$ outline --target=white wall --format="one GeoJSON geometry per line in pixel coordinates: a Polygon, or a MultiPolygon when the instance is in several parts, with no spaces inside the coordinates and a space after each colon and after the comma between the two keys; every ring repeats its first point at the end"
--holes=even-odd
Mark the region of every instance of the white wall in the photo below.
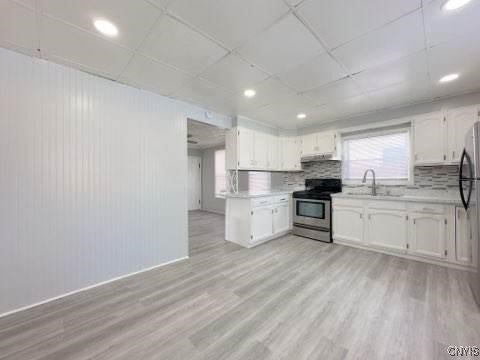
{"type": "Polygon", "coordinates": [[[225,199],[215,197],[215,150],[220,149],[224,149],[225,145],[207,149],[203,149],[202,166],[202,208],[205,210],[223,213],[225,212],[225,199]]]}
{"type": "MultiPolygon", "coordinates": [[[[193,116],[203,118],[203,109],[99,78],[55,64],[0,49],[0,310],[1,314],[123,275],[187,256],[187,169],[186,118],[193,116]]],[[[211,122],[226,125],[232,120],[216,115],[211,122]]]]}

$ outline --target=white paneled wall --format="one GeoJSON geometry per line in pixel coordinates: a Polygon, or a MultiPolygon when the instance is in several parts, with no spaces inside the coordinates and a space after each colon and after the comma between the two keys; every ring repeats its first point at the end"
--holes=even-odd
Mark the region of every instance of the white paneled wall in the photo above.
{"type": "Polygon", "coordinates": [[[0,314],[104,281],[186,256],[188,252],[186,175],[187,169],[186,131],[185,104],[99,78],[44,61],[0,49],[0,314]]]}

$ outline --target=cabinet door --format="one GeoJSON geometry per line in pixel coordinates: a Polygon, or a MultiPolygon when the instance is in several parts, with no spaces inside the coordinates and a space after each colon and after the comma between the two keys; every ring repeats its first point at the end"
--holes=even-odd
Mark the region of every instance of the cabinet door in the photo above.
{"type": "Polygon", "coordinates": [[[317,134],[317,146],[318,148],[317,153],[322,154],[333,154],[335,151],[335,133],[332,131],[326,131],[317,134]]]}
{"type": "Polygon", "coordinates": [[[255,136],[254,131],[247,129],[238,129],[238,160],[240,168],[255,168],[254,151],[255,136]]]}
{"type": "Polygon", "coordinates": [[[276,205],[274,208],[273,219],[273,230],[275,234],[278,233],[284,232],[289,230],[290,226],[290,208],[289,203],[284,203],[286,204],[276,205]]]}
{"type": "Polygon", "coordinates": [[[253,209],[251,219],[251,232],[252,230],[251,238],[252,242],[259,241],[273,235],[273,211],[272,207],[269,206],[265,207],[261,207],[253,209]]]}
{"type": "Polygon", "coordinates": [[[446,246],[446,221],[444,215],[426,214],[410,214],[411,221],[410,226],[410,239],[411,243],[409,247],[410,253],[438,258],[445,258],[446,246]]]}
{"type": "Polygon", "coordinates": [[[268,153],[268,135],[259,132],[255,132],[254,137],[254,168],[261,169],[267,169],[268,153]]]}
{"type": "Polygon", "coordinates": [[[464,146],[465,140],[465,135],[477,120],[478,118],[478,108],[476,107],[469,107],[449,110],[447,114],[447,126],[448,130],[447,135],[447,147],[448,145],[447,157],[450,162],[459,163],[464,146]]]}
{"type": "Polygon", "coordinates": [[[455,252],[455,261],[470,265],[473,263],[472,253],[473,255],[472,247],[473,243],[472,240],[473,234],[473,230],[471,226],[471,222],[469,221],[467,212],[463,208],[457,207],[456,211],[455,252]]]}
{"type": "Polygon", "coordinates": [[[276,136],[272,136],[268,135],[267,138],[268,150],[266,168],[270,170],[274,170],[278,169],[279,165],[278,163],[279,157],[279,142],[277,137],[276,136]]]}
{"type": "Polygon", "coordinates": [[[302,156],[306,156],[315,155],[318,151],[317,138],[317,134],[310,134],[302,136],[302,156]]]}
{"type": "Polygon", "coordinates": [[[300,146],[300,142],[297,138],[291,137],[281,138],[281,163],[280,165],[282,170],[300,170],[301,166],[300,165],[300,156],[301,158],[300,151],[301,153],[300,146]]]}
{"type": "Polygon", "coordinates": [[[407,230],[408,226],[406,213],[404,212],[383,210],[367,210],[366,233],[366,241],[372,246],[405,251],[407,242],[407,230]]]}
{"type": "Polygon", "coordinates": [[[341,207],[335,206],[333,214],[333,237],[336,239],[347,240],[356,243],[363,243],[363,233],[364,229],[363,212],[363,208],[357,208],[341,207]]]}
{"type": "Polygon", "coordinates": [[[445,162],[446,158],[444,142],[444,127],[442,114],[439,112],[420,116],[414,120],[414,154],[415,164],[420,165],[437,164],[445,162]]]}

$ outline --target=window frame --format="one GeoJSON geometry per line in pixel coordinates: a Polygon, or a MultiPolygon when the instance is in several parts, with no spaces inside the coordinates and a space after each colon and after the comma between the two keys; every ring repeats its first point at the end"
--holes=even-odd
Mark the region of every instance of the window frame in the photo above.
{"type": "MultiPolygon", "coordinates": [[[[408,186],[414,184],[414,169],[413,146],[413,134],[410,123],[409,126],[403,126],[399,128],[391,129],[375,129],[365,130],[360,133],[348,135],[341,135],[341,145],[344,150],[344,140],[362,139],[380,136],[397,134],[400,133],[407,133],[409,143],[408,170],[408,174],[407,179],[392,179],[376,178],[377,185],[397,185],[408,186]]],[[[344,177],[344,164],[345,160],[344,157],[345,153],[343,150],[341,159],[342,165],[342,183],[346,185],[362,185],[362,179],[348,179],[344,177]]],[[[368,180],[372,178],[370,174],[367,178],[367,184],[370,184],[368,180]]]]}

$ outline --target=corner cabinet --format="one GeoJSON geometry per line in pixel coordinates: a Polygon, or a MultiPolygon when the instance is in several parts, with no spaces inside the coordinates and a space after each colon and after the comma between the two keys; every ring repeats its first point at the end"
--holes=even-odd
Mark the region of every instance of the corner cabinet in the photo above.
{"type": "Polygon", "coordinates": [[[241,127],[236,127],[226,131],[226,168],[230,170],[256,170],[279,171],[301,171],[300,154],[300,140],[296,137],[280,137],[250,129],[241,127]]]}
{"type": "Polygon", "coordinates": [[[448,265],[463,269],[475,267],[478,260],[474,256],[476,252],[473,248],[472,235],[474,231],[471,227],[473,223],[469,221],[467,214],[462,208],[450,205],[400,201],[340,198],[333,197],[333,241],[338,243],[405,257],[441,265],[448,265]]]}
{"type": "Polygon", "coordinates": [[[292,229],[291,208],[291,198],[290,194],[284,194],[282,195],[270,196],[250,198],[236,197],[227,198],[226,205],[226,217],[225,228],[226,240],[248,248],[255,246],[286,234],[292,229]]]}

